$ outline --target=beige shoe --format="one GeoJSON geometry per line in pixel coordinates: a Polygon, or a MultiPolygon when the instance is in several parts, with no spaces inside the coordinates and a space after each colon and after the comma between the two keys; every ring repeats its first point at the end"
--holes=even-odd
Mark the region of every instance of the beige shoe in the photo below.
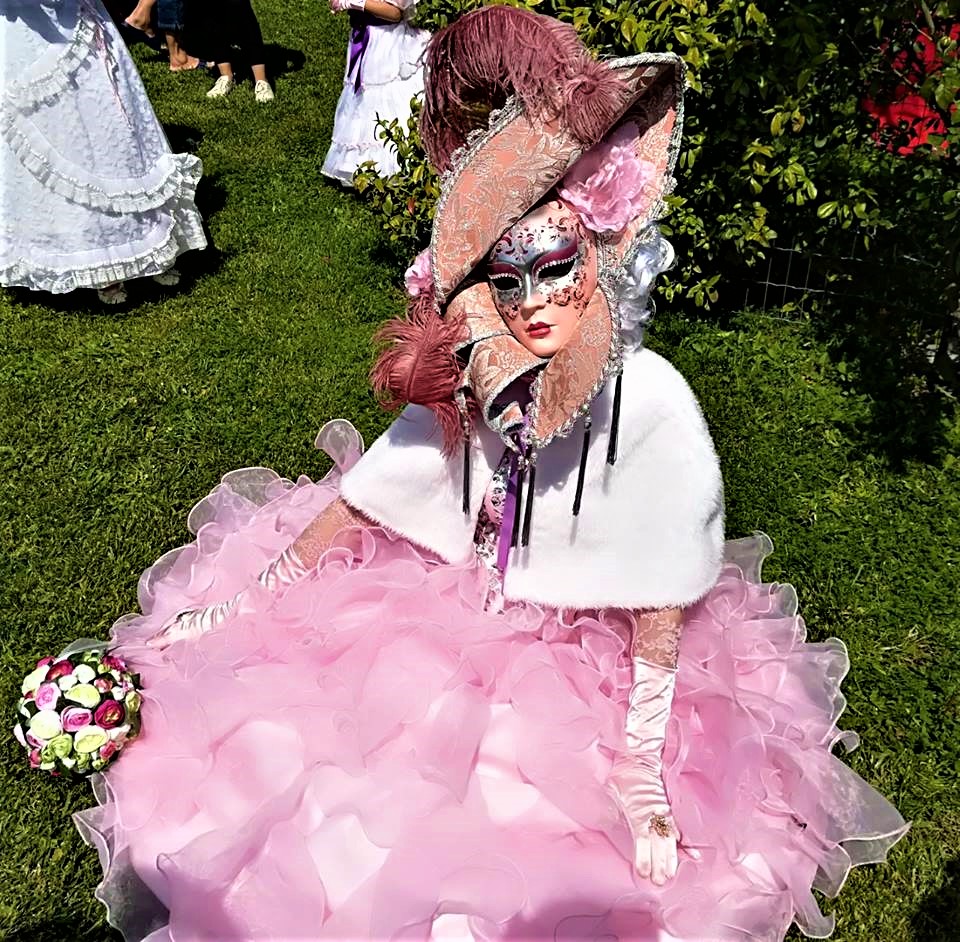
{"type": "Polygon", "coordinates": [[[97,289],[97,294],[101,303],[108,305],[118,305],[127,302],[127,292],[124,284],[121,282],[101,288],[97,289]]]}
{"type": "Polygon", "coordinates": [[[213,99],[226,97],[235,85],[234,80],[232,76],[221,75],[216,81],[213,87],[206,93],[206,97],[213,99]]]}
{"type": "Polygon", "coordinates": [[[181,277],[179,270],[174,267],[172,267],[151,277],[155,283],[164,286],[175,286],[179,284],[181,277]]]}
{"type": "Polygon", "coordinates": [[[265,103],[273,101],[275,97],[274,93],[269,83],[265,80],[259,80],[255,82],[254,94],[255,98],[258,103],[265,103]]]}

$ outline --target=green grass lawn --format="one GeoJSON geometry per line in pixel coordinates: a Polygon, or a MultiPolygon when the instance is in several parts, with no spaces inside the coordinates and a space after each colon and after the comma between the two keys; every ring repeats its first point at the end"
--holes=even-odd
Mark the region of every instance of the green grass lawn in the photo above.
{"type": "MultiPolygon", "coordinates": [[[[341,78],[345,23],[327,15],[324,4],[258,0],[257,7],[274,60],[286,63],[273,106],[256,106],[249,81],[220,103],[203,97],[211,81],[199,73],[172,75],[152,52],[137,51],[146,84],[176,147],[197,151],[206,167],[199,198],[216,249],[183,261],[187,282],[180,292],[134,284],[131,304],[118,313],[100,307],[91,291],[58,299],[19,292],[0,293],[0,478],[5,486],[0,531],[0,702],[12,709],[20,680],[37,656],[55,652],[76,636],[105,636],[114,618],[135,608],[137,576],[160,554],[186,541],[185,514],[229,469],[263,463],[290,477],[321,474],[326,466],[311,441],[325,419],[345,415],[371,440],[388,422],[365,387],[374,329],[402,307],[398,267],[379,247],[377,220],[352,196],[324,182],[320,173],[341,78]]],[[[764,529],[778,546],[765,575],[796,585],[812,639],[836,635],[848,645],[854,667],[844,686],[849,703],[843,722],[863,738],[851,764],[915,822],[887,865],[855,871],[833,909],[841,942],[930,942],[960,938],[960,688],[960,426],[943,423],[944,446],[935,461],[889,461],[889,433],[881,444],[875,430],[879,404],[860,392],[856,376],[836,365],[812,327],[743,314],[724,325],[692,323],[664,314],[649,341],[687,375],[701,399],[724,463],[730,537],[764,529]]],[[[67,816],[91,802],[88,787],[32,773],[11,735],[0,746],[0,938],[22,940],[113,939],[93,894],[99,867],[67,816]]]]}

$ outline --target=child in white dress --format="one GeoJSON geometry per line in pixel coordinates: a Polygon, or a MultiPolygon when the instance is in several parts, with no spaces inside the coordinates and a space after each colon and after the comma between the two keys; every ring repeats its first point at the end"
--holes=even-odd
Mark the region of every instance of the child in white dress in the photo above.
{"type": "Polygon", "coordinates": [[[410,100],[423,92],[422,59],[430,34],[410,25],[416,0],[329,0],[334,13],[349,12],[351,23],[351,36],[348,50],[343,89],[336,109],[332,141],[322,169],[324,174],[350,186],[353,174],[363,162],[374,161],[381,175],[390,175],[398,170],[396,156],[390,147],[378,137],[377,119],[407,121],[411,113],[410,100]]]}

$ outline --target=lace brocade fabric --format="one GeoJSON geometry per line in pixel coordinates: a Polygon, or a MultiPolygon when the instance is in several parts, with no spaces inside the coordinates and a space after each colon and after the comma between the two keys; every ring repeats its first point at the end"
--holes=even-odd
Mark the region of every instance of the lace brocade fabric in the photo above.
{"type": "Polygon", "coordinates": [[[504,607],[503,586],[503,574],[497,565],[500,532],[506,500],[511,460],[511,453],[508,448],[504,453],[491,481],[481,506],[474,538],[477,557],[487,570],[489,591],[486,609],[493,612],[501,611],[504,607]]]}

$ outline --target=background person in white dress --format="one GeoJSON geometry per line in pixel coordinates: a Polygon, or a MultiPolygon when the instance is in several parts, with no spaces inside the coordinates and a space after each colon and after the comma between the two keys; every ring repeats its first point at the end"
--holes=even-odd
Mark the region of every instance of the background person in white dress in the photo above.
{"type": "Polygon", "coordinates": [[[193,154],[173,154],[126,47],[99,0],[0,0],[0,281],[0,285],[61,293],[81,288],[97,288],[104,303],[119,303],[127,299],[123,281],[150,276],[165,285],[180,280],[173,263],[181,253],[207,245],[200,216],[193,200],[203,165],[193,154]]]}
{"type": "Polygon", "coordinates": [[[416,0],[329,0],[333,13],[349,12],[351,28],[343,88],[335,114],[332,141],[321,172],[347,185],[352,185],[353,174],[364,161],[375,161],[380,175],[390,175],[398,170],[396,156],[392,149],[378,137],[377,119],[405,122],[411,113],[410,100],[423,92],[422,59],[430,34],[411,25],[416,0]]]}

